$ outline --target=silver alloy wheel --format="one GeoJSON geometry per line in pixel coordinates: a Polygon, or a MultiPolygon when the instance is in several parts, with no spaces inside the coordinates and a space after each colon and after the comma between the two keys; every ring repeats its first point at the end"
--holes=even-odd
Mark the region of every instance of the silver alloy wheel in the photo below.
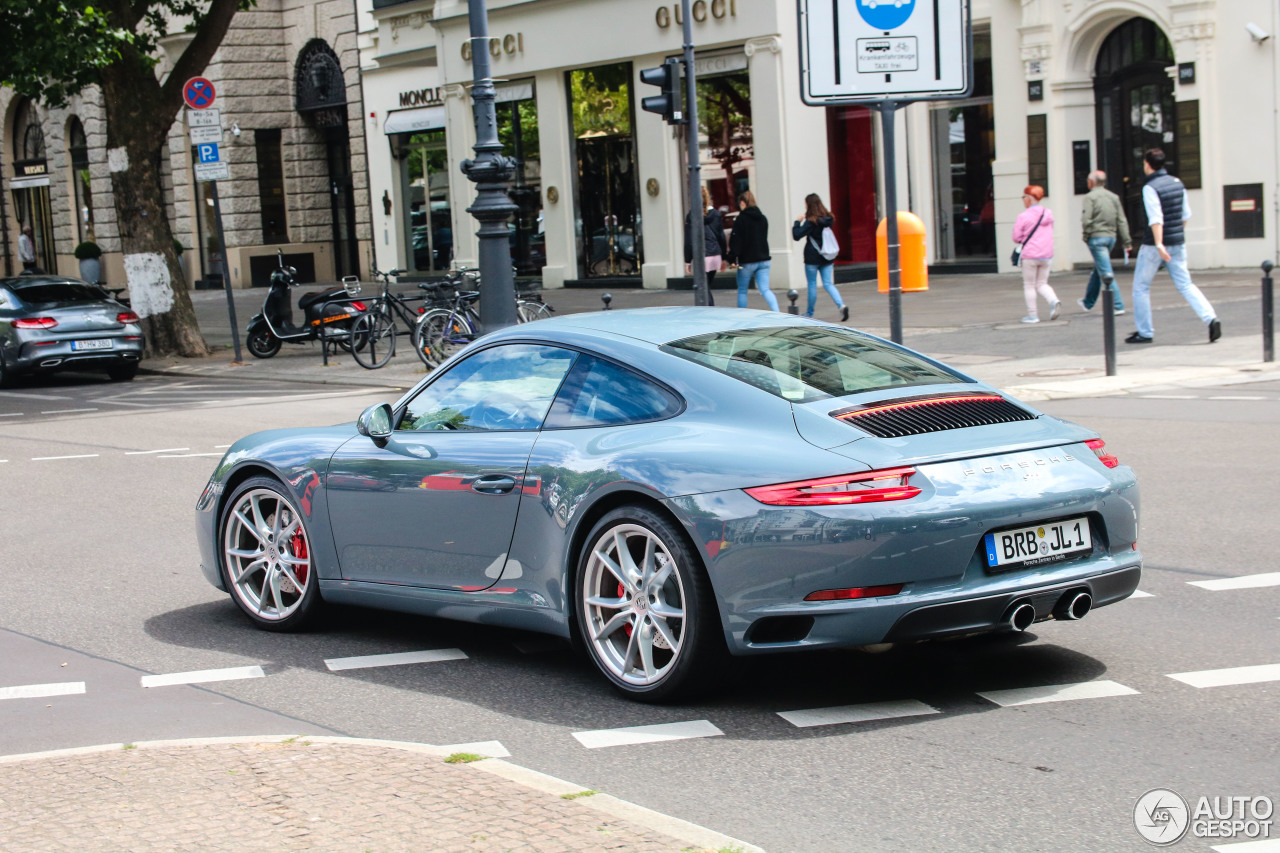
{"type": "Polygon", "coordinates": [[[310,545],[299,515],[287,500],[271,489],[256,488],[241,495],[227,517],[224,533],[224,558],[232,591],[249,611],[265,621],[281,621],[292,615],[301,605],[313,580],[310,545]]]}
{"type": "Polygon", "coordinates": [[[586,638],[600,663],[616,678],[629,686],[644,687],[659,683],[679,661],[685,637],[686,597],[681,569],[662,540],[645,526],[623,522],[606,530],[594,543],[582,576],[582,597],[586,638]]]}

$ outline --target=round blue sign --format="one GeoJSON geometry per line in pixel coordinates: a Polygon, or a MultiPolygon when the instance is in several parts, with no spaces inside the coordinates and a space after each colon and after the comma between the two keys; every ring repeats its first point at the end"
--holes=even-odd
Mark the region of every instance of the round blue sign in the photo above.
{"type": "Polygon", "coordinates": [[[914,10],[916,0],[856,0],[856,7],[859,13],[866,23],[878,30],[887,31],[902,26],[909,18],[914,10]]]}

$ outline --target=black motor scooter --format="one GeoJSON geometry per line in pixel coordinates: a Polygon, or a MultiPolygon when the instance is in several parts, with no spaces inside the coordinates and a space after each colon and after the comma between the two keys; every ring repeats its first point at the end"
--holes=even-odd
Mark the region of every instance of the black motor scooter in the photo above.
{"type": "Polygon", "coordinates": [[[303,312],[303,325],[294,326],[290,288],[297,285],[295,268],[284,264],[282,251],[278,250],[278,269],[271,274],[262,312],[251,319],[246,330],[247,347],[253,356],[263,359],[273,357],[279,350],[283,342],[298,343],[319,339],[325,347],[335,343],[349,350],[352,323],[366,310],[366,305],[357,299],[360,288],[359,280],[354,275],[343,279],[344,286],[302,294],[298,306],[303,312]]]}

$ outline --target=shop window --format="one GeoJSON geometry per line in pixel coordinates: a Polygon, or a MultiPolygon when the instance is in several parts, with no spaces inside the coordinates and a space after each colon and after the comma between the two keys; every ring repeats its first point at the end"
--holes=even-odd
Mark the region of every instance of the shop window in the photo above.
{"type": "MultiPolygon", "coordinates": [[[[536,99],[499,101],[496,105],[499,138],[503,145],[503,155],[511,157],[517,162],[516,174],[508,184],[508,194],[518,209],[509,225],[512,262],[519,276],[539,276],[546,263],[545,234],[542,212],[541,167],[536,99]]],[[[499,99],[504,95],[504,89],[498,89],[499,99]]]]}
{"type": "Polygon", "coordinates": [[[445,129],[437,129],[414,133],[396,134],[391,140],[397,156],[403,163],[401,171],[402,188],[407,267],[419,272],[447,271],[453,259],[453,237],[449,194],[445,129]]]}
{"type": "Polygon", "coordinates": [[[712,205],[720,211],[727,229],[731,229],[738,212],[737,197],[753,185],[755,169],[751,102],[749,76],[745,66],[745,56],[735,55],[721,58],[723,64],[744,66],[720,73],[699,74],[697,79],[700,134],[699,144],[701,174],[710,194],[712,205]]]}
{"type": "Polygon", "coordinates": [[[288,239],[284,185],[281,133],[280,129],[260,129],[254,131],[258,178],[258,188],[261,216],[263,244],[274,244],[289,243],[288,239]]]}

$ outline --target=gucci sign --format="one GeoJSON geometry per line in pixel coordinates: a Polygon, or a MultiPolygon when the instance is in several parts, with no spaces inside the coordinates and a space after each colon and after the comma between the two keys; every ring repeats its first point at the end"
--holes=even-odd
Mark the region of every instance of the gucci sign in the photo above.
{"type": "MultiPolygon", "coordinates": [[[[500,37],[491,37],[489,43],[489,54],[495,59],[499,58],[504,54],[512,56],[523,52],[523,33],[514,33],[500,37]]],[[[461,55],[464,61],[471,62],[472,54],[472,47],[469,39],[461,45],[461,55]]]]}
{"type": "MultiPolygon", "coordinates": [[[[699,23],[704,22],[710,17],[717,19],[723,19],[727,17],[736,17],[736,0],[695,0],[691,7],[691,14],[694,21],[699,23]]],[[[683,26],[682,3],[674,3],[671,7],[661,6],[656,11],[655,19],[658,26],[665,29],[671,26],[673,22],[678,26],[683,26]]]]}

